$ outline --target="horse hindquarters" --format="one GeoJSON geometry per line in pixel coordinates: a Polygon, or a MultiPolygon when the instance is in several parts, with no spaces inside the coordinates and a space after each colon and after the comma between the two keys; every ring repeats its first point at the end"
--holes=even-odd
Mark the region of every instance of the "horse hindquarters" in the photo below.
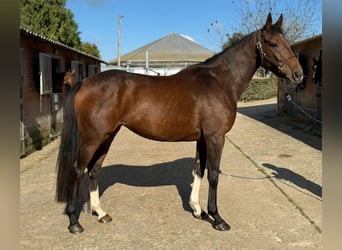
{"type": "Polygon", "coordinates": [[[82,89],[78,92],[79,86],[75,90],[73,86],[69,93],[67,103],[65,107],[65,116],[63,133],[58,164],[58,180],[57,197],[63,197],[56,200],[68,203],[65,210],[69,218],[69,231],[72,233],[79,233],[83,231],[82,227],[79,223],[76,214],[76,202],[80,196],[85,193],[90,196],[91,209],[97,213],[99,222],[106,223],[112,221],[111,217],[104,212],[100,205],[98,185],[98,177],[100,169],[113,139],[121,127],[115,123],[111,126],[107,121],[107,126],[103,126],[104,119],[99,122],[99,117],[93,117],[93,110],[97,106],[86,106],[90,98],[94,97],[92,90],[87,84],[83,84],[82,89]],[[89,176],[83,174],[87,168],[90,179],[89,185],[82,185],[83,181],[80,181],[89,176]],[[113,127],[112,131],[108,130],[108,127],[113,127]],[[66,161],[64,157],[71,158],[66,161]]]}

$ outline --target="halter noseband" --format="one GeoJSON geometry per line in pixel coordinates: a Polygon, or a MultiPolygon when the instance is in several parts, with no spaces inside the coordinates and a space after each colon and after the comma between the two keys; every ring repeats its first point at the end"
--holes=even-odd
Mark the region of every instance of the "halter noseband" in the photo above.
{"type": "MultiPolygon", "coordinates": [[[[257,40],[256,47],[258,51],[260,56],[261,66],[263,66],[263,61],[264,59],[270,63],[274,65],[278,68],[279,71],[282,71],[284,66],[284,64],[283,62],[279,62],[270,57],[263,51],[261,41],[261,31],[262,33],[261,29],[257,36],[257,40]]],[[[283,61],[287,62],[290,59],[296,56],[294,54],[287,59],[283,61]]]]}

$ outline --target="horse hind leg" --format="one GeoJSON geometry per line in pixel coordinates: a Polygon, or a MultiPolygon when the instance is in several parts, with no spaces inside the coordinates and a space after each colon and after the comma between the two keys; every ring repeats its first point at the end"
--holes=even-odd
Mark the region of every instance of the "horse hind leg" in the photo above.
{"type": "Polygon", "coordinates": [[[98,180],[102,164],[106,156],[109,149],[111,143],[116,133],[114,133],[102,144],[96,153],[94,157],[96,161],[89,173],[90,177],[90,183],[89,187],[90,197],[90,205],[91,211],[95,212],[96,213],[98,217],[98,221],[101,223],[108,223],[112,221],[112,217],[105,212],[102,208],[100,202],[99,191],[98,180]]]}
{"type": "Polygon", "coordinates": [[[71,198],[69,198],[68,202],[65,209],[65,212],[68,216],[69,220],[69,224],[68,228],[71,233],[80,233],[84,231],[83,227],[80,224],[78,220],[78,218],[76,214],[76,201],[78,190],[78,186],[80,181],[79,179],[81,178],[79,173],[77,173],[77,180],[72,183],[72,189],[71,198]]]}
{"type": "Polygon", "coordinates": [[[68,228],[71,233],[80,233],[84,231],[83,227],[81,225],[78,220],[78,216],[76,214],[76,209],[77,199],[80,193],[82,193],[86,190],[81,190],[86,186],[80,185],[83,176],[85,179],[84,173],[87,167],[91,161],[96,152],[99,147],[99,145],[95,143],[89,145],[85,144],[81,144],[77,162],[76,161],[74,165],[76,177],[71,184],[71,189],[72,191],[66,207],[65,211],[68,216],[69,220],[69,224],[68,228]]]}
{"type": "Polygon", "coordinates": [[[102,208],[100,202],[99,192],[98,179],[100,173],[101,165],[105,157],[105,155],[103,155],[97,162],[94,167],[89,174],[90,176],[90,183],[89,187],[90,197],[90,205],[91,211],[96,213],[98,218],[99,223],[108,223],[112,221],[112,220],[111,216],[106,213],[102,208]]]}

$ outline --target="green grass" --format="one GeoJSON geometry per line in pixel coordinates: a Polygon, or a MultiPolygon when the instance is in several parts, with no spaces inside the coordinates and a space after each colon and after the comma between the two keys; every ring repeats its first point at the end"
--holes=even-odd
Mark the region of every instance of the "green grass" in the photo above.
{"type": "Polygon", "coordinates": [[[260,100],[269,99],[269,98],[277,96],[277,88],[278,78],[276,77],[269,77],[271,78],[259,79],[252,79],[249,85],[242,94],[240,98],[240,101],[249,102],[247,101],[260,100]]]}

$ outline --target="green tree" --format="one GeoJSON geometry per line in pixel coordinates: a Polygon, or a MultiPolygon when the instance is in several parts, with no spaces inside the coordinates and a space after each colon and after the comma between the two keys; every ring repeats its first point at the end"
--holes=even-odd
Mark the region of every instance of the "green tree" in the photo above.
{"type": "Polygon", "coordinates": [[[88,42],[85,42],[81,44],[81,49],[80,47],[81,51],[82,51],[86,53],[94,56],[100,58],[100,53],[96,45],[94,44],[92,44],[88,42]]]}
{"type": "Polygon", "coordinates": [[[51,39],[62,43],[74,48],[79,49],[81,45],[80,34],[77,23],[73,19],[73,15],[71,11],[65,7],[66,0],[20,0],[20,25],[24,28],[51,39]]]}
{"type": "Polygon", "coordinates": [[[245,35],[241,33],[237,32],[236,32],[231,36],[232,37],[228,36],[228,41],[222,45],[222,49],[224,49],[235,43],[243,38],[245,35]]]}

